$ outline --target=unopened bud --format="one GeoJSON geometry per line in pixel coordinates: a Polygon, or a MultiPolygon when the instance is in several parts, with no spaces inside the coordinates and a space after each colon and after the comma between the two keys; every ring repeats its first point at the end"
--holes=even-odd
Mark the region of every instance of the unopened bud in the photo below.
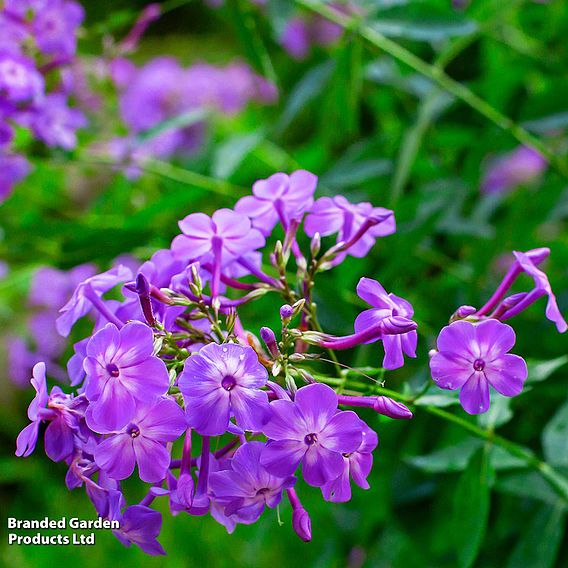
{"type": "Polygon", "coordinates": [[[287,304],[284,304],[280,309],[280,315],[282,319],[283,320],[287,320],[289,321],[292,317],[294,312],[293,307],[287,304]]]}
{"type": "Polygon", "coordinates": [[[402,316],[389,316],[384,318],[381,322],[381,326],[384,334],[389,335],[398,335],[407,333],[411,331],[416,330],[417,325],[414,321],[402,316]]]}
{"type": "Polygon", "coordinates": [[[387,397],[383,396],[377,396],[372,408],[378,413],[394,419],[410,419],[413,417],[413,413],[403,404],[387,397]]]}
{"type": "Polygon", "coordinates": [[[320,251],[321,247],[321,237],[319,232],[316,232],[313,237],[310,244],[310,250],[312,257],[316,257],[320,251]]]}
{"type": "Polygon", "coordinates": [[[281,355],[278,348],[277,341],[276,337],[274,333],[270,328],[266,327],[262,327],[260,330],[260,335],[268,350],[272,357],[276,359],[281,355]]]}
{"type": "Polygon", "coordinates": [[[292,520],[293,528],[299,538],[305,542],[310,542],[312,538],[311,521],[310,517],[308,513],[303,507],[293,509],[292,520]]]}
{"type": "Polygon", "coordinates": [[[463,305],[465,306],[460,306],[456,311],[454,315],[455,319],[460,319],[465,318],[472,315],[476,313],[477,309],[475,307],[467,305],[463,305]]]}

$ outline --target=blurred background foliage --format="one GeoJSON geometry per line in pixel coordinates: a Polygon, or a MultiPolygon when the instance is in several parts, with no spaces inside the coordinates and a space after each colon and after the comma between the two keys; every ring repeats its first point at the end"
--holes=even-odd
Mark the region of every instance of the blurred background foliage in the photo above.
{"type": "MultiPolygon", "coordinates": [[[[319,175],[318,196],[341,193],[354,200],[395,209],[398,233],[379,241],[366,260],[351,259],[320,277],[318,303],[323,328],[333,332],[348,332],[361,305],[353,290],[361,275],[372,277],[413,304],[419,326],[419,357],[384,378],[386,388],[418,390],[428,382],[427,356],[441,327],[460,304],[481,305],[497,284],[510,251],[546,246],[553,250],[547,268],[562,311],[568,313],[568,186],[566,153],[568,120],[568,4],[563,0],[474,0],[460,11],[448,0],[363,0],[360,20],[331,47],[314,47],[303,61],[293,60],[276,41],[285,21],[299,10],[310,14],[317,1],[270,0],[263,10],[243,0],[229,0],[218,10],[197,1],[166,0],[162,17],[150,27],[133,58],[139,64],[159,55],[174,55],[185,65],[200,61],[224,65],[238,57],[278,85],[279,100],[272,106],[250,105],[235,117],[213,116],[203,148],[191,159],[151,163],[137,180],[130,180],[102,160],[91,160],[83,149],[114,127],[116,111],[91,117],[91,126],[81,132],[78,150],[47,153],[22,139],[35,169],[0,209],[0,254],[11,270],[0,282],[0,334],[24,332],[26,295],[33,270],[45,264],[67,269],[81,262],[94,262],[105,270],[116,256],[127,252],[144,261],[156,248],[167,247],[178,230],[177,221],[190,212],[230,207],[257,179],[302,167],[319,175]],[[551,163],[544,174],[506,191],[485,194],[480,187],[491,160],[520,146],[517,125],[551,149],[551,163]],[[473,107],[456,84],[479,96],[487,113],[473,107]],[[408,67],[408,52],[428,66],[408,67]]],[[[151,559],[136,549],[125,550],[109,532],[98,532],[96,547],[9,547],[1,536],[0,564],[11,567],[48,566],[67,562],[83,566],[269,566],[478,567],[539,568],[567,566],[566,505],[537,472],[499,447],[472,436],[465,428],[417,408],[412,422],[397,423],[370,415],[365,417],[380,439],[369,491],[356,490],[350,504],[325,504],[316,488],[300,487],[312,520],[314,539],[310,545],[300,542],[291,529],[289,508],[282,507],[283,528],[272,510],[253,527],[240,526],[232,537],[212,519],[165,515],[161,539],[169,557],[151,559]]],[[[526,392],[483,418],[470,417],[432,388],[431,403],[490,433],[494,431],[535,452],[568,476],[567,343],[544,318],[540,303],[516,320],[517,352],[532,361],[526,392]]],[[[13,457],[15,435],[26,422],[25,409],[32,394],[11,384],[2,365],[0,495],[3,517],[35,518],[69,516],[93,518],[93,509],[81,489],[69,493],[64,485],[65,464],[53,464],[39,451],[28,460],[13,457]]],[[[100,57],[106,37],[124,37],[146,1],[82,1],[87,14],[78,51],[85,57],[100,57]]],[[[244,319],[251,332],[276,321],[277,307],[270,298],[248,308],[244,319]]],[[[376,345],[363,347],[348,356],[353,363],[378,367],[383,353],[376,345]]],[[[111,88],[102,84],[106,105],[117,107],[111,88]]]]}

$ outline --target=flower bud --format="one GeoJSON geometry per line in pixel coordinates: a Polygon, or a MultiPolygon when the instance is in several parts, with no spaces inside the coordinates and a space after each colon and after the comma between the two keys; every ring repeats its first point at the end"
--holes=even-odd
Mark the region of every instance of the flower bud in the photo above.
{"type": "Polygon", "coordinates": [[[466,305],[459,307],[456,311],[453,317],[457,319],[465,318],[476,313],[477,309],[475,307],[467,305],[466,305]]]}
{"type": "Polygon", "coordinates": [[[266,327],[262,327],[260,330],[260,334],[261,338],[265,344],[269,352],[273,358],[278,358],[280,355],[275,334],[270,328],[266,327]]]}
{"type": "Polygon", "coordinates": [[[310,244],[310,250],[312,257],[316,257],[320,251],[321,247],[321,237],[319,232],[316,232],[313,237],[310,244]]]}
{"type": "Polygon", "coordinates": [[[309,514],[303,507],[293,509],[292,522],[293,528],[299,538],[305,542],[310,542],[312,538],[311,524],[311,520],[309,514]]]}
{"type": "Polygon", "coordinates": [[[381,321],[381,325],[383,333],[387,335],[395,335],[404,334],[417,329],[417,324],[412,320],[402,316],[388,316],[381,321]]]}
{"type": "Polygon", "coordinates": [[[285,304],[280,309],[280,315],[283,321],[284,320],[288,320],[288,321],[292,318],[294,311],[291,305],[285,304]]]}
{"type": "Polygon", "coordinates": [[[412,412],[403,404],[387,397],[383,396],[377,396],[373,405],[373,409],[378,413],[394,419],[411,419],[413,416],[412,412]]]}

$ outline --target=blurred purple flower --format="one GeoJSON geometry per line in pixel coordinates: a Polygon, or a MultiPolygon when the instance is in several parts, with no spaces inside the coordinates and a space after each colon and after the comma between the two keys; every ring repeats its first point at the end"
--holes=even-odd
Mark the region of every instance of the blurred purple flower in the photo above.
{"type": "Polygon", "coordinates": [[[348,502],[351,498],[350,475],[354,483],[363,489],[369,489],[370,485],[366,480],[372,468],[373,462],[372,452],[378,446],[378,437],[375,431],[370,428],[361,420],[362,436],[361,444],[357,450],[353,452],[343,456],[343,471],[335,480],[331,481],[322,487],[322,493],[325,500],[333,502],[348,502]]]}
{"type": "Polygon", "coordinates": [[[60,309],[60,315],[57,320],[57,329],[60,334],[67,337],[76,321],[88,313],[95,303],[99,309],[105,309],[100,298],[104,293],[110,290],[118,284],[132,279],[132,273],[125,267],[120,265],[98,275],[89,277],[78,285],[69,301],[60,309]]]}
{"type": "Polygon", "coordinates": [[[66,97],[67,96],[57,93],[47,95],[40,105],[35,107],[31,112],[29,120],[31,128],[36,138],[44,142],[47,146],[54,147],[60,147],[66,150],[74,149],[77,143],[76,130],[87,125],[87,121],[82,112],[76,109],[69,108],[66,97]]]}
{"type": "Polygon", "coordinates": [[[107,435],[95,450],[95,461],[99,467],[107,473],[111,478],[119,480],[129,477],[132,473],[137,462],[141,480],[150,483],[155,483],[164,479],[170,463],[170,454],[164,443],[174,441],[182,435],[186,428],[185,414],[178,404],[172,399],[163,399],[150,404],[139,405],[131,421],[123,428],[114,430],[99,429],[98,431],[107,435]]]}
{"type": "Polygon", "coordinates": [[[338,477],[343,471],[343,454],[355,451],[361,445],[362,433],[361,421],[353,411],[337,411],[338,400],[336,393],[328,386],[321,384],[312,384],[301,388],[297,391],[294,402],[287,400],[276,400],[270,404],[270,418],[262,429],[269,441],[261,456],[261,463],[271,473],[279,477],[291,476],[301,462],[302,472],[305,482],[313,486],[322,486],[338,477]]]}
{"type": "Polygon", "coordinates": [[[116,431],[126,426],[135,415],[137,402],[148,403],[167,392],[169,385],[169,375],[164,362],[153,354],[153,331],[147,326],[138,322],[130,322],[120,330],[113,324],[109,323],[91,338],[86,348],[87,356],[84,362],[84,368],[87,376],[85,392],[90,402],[88,418],[89,425],[95,430],[116,431]]]}
{"type": "Polygon", "coordinates": [[[245,444],[238,449],[230,461],[230,469],[213,473],[209,476],[209,486],[216,502],[224,504],[225,515],[229,516],[236,513],[252,522],[259,519],[266,506],[274,509],[280,502],[282,498],[282,491],[293,486],[297,480],[291,475],[283,478],[271,475],[261,463],[260,458],[265,444],[258,441],[252,441],[245,444]]]}
{"type": "Polygon", "coordinates": [[[493,160],[489,164],[483,178],[481,186],[483,192],[488,194],[495,193],[506,193],[523,184],[529,183],[538,178],[548,168],[548,162],[539,152],[531,148],[524,146],[520,146],[511,152],[493,160]]]}
{"type": "Polygon", "coordinates": [[[28,297],[28,303],[32,306],[36,306],[58,310],[67,302],[77,286],[82,282],[96,274],[96,267],[92,264],[83,264],[75,267],[68,271],[59,270],[53,267],[46,266],[38,269],[34,272],[28,297]]]}
{"type": "Polygon", "coordinates": [[[30,170],[30,165],[24,157],[18,155],[6,154],[0,151],[0,204],[9,197],[12,192],[14,185],[19,182],[27,176],[30,170]]]}
{"type": "Polygon", "coordinates": [[[503,396],[512,397],[520,394],[527,376],[527,365],[521,357],[507,353],[515,345],[515,333],[511,327],[491,318],[476,324],[466,321],[456,321],[442,329],[437,340],[437,351],[431,356],[430,367],[433,379],[440,388],[451,390],[461,389],[460,401],[465,411],[472,415],[486,412],[490,405],[490,385],[503,396]]]}
{"type": "Polygon", "coordinates": [[[66,0],[45,0],[37,10],[32,23],[33,31],[37,44],[41,52],[50,55],[70,58],[75,54],[77,41],[76,30],[82,22],[85,16],[84,10],[79,3],[66,0]]]}
{"type": "Polygon", "coordinates": [[[257,355],[252,348],[230,343],[221,345],[212,343],[200,349],[199,353],[187,359],[182,374],[179,379],[179,387],[186,403],[189,424],[203,435],[214,436],[224,434],[227,430],[231,416],[235,416],[238,426],[245,430],[257,431],[261,429],[268,412],[268,400],[267,393],[259,389],[266,384],[268,374],[265,368],[259,363],[257,355]]]}
{"type": "Polygon", "coordinates": [[[4,52],[0,54],[0,104],[3,98],[11,103],[17,103],[28,102],[40,99],[43,94],[44,82],[42,75],[36,70],[34,62],[29,57],[4,52]]]}
{"type": "Polygon", "coordinates": [[[286,230],[291,220],[300,218],[313,204],[313,196],[317,183],[317,176],[305,170],[298,170],[289,175],[282,173],[277,173],[266,179],[256,181],[253,185],[253,195],[243,197],[237,202],[235,209],[238,213],[246,215],[251,219],[253,226],[261,231],[266,236],[270,235],[275,225],[280,222],[286,230]]]}

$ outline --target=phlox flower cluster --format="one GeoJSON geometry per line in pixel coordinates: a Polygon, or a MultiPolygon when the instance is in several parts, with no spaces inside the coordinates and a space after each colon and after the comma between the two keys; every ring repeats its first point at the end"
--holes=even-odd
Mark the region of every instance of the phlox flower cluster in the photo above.
{"type": "MultiPolygon", "coordinates": [[[[354,203],[342,196],[316,198],[317,176],[300,169],[290,174],[278,173],[254,183],[251,194],[240,199],[233,209],[191,213],[179,221],[180,232],[170,245],[133,270],[121,264],[99,274],[85,273],[60,311],[54,326],[63,338],[76,333],[75,324],[86,316],[95,314],[93,332],[74,344],[74,353],[67,365],[69,389],[47,388],[45,362],[35,364],[31,383],[37,393],[28,410],[29,423],[18,436],[16,455],[31,455],[42,431],[47,457],[67,465],[66,485],[71,489],[84,487],[99,516],[122,522],[116,536],[126,547],[133,543],[149,554],[165,554],[157,539],[163,519],[151,506],[155,500],[167,500],[171,514],[210,515],[232,533],[239,524],[251,524],[284,501],[290,503],[292,528],[304,542],[312,539],[311,521],[296,485],[300,478],[327,501],[344,503],[358,490],[367,488],[379,435],[364,420],[372,411],[392,419],[411,419],[412,411],[373,383],[366,389],[346,389],[347,379],[338,360],[338,352],[365,344],[383,344],[383,370],[396,370],[416,355],[418,340],[413,306],[372,278],[362,276],[355,292],[368,307],[357,316],[352,333],[341,337],[327,333],[319,326],[313,294],[320,274],[351,257],[363,258],[377,242],[396,232],[394,212],[368,203],[354,203]],[[273,297],[274,316],[280,323],[276,330],[260,322],[245,326],[248,303],[273,297]],[[129,505],[121,481],[133,476],[150,485],[143,500],[129,505]],[[107,299],[106,294],[121,284],[123,300],[107,299]],[[335,376],[325,372],[337,361],[335,376]]],[[[516,336],[505,322],[543,296],[547,297],[546,315],[563,331],[567,330],[546,276],[537,266],[548,256],[547,248],[515,254],[515,261],[493,297],[481,308],[461,307],[438,338],[438,349],[431,357],[432,376],[441,388],[461,389],[461,401],[467,412],[483,412],[489,407],[489,386],[509,397],[520,393],[527,372],[523,358],[509,353],[516,336]],[[523,273],[532,277],[532,291],[505,297],[512,283],[523,273]]],[[[51,303],[41,297],[45,287],[37,287],[38,302],[51,303]]]]}
{"type": "Polygon", "coordinates": [[[33,137],[48,146],[71,150],[77,145],[76,130],[86,125],[86,119],[80,111],[70,106],[68,92],[62,79],[62,70],[72,62],[76,56],[77,32],[84,18],[84,12],[80,4],[72,0],[47,0],[40,2],[29,0],[5,0],[0,8],[0,203],[9,196],[14,185],[20,181],[28,174],[30,167],[26,159],[13,148],[14,128],[27,128],[33,137]]]}

